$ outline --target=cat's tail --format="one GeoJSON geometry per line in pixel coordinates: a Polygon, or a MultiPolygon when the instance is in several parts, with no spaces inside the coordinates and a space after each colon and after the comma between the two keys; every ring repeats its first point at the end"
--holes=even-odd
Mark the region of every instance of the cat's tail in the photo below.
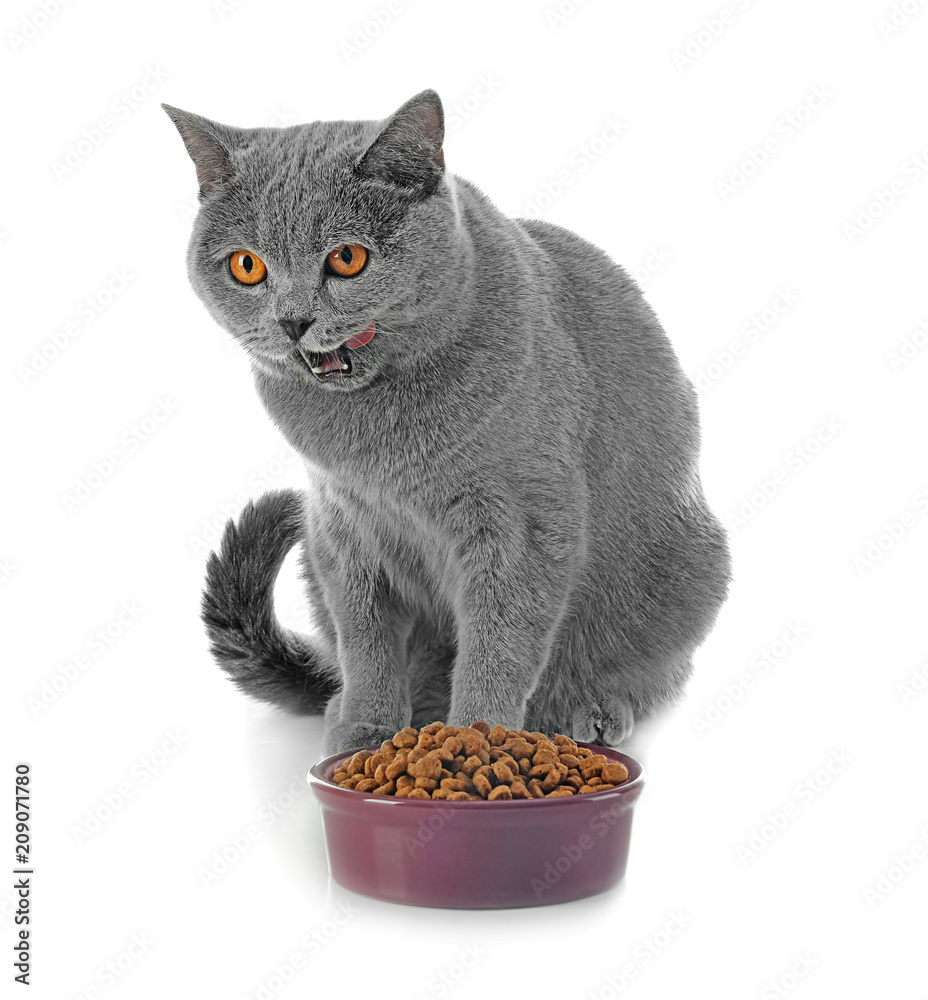
{"type": "Polygon", "coordinates": [[[247,504],[237,520],[227,522],[218,552],[212,553],[208,561],[201,613],[209,635],[213,656],[239,689],[258,699],[297,713],[321,712],[338,687],[332,668],[321,650],[306,637],[283,628],[274,613],[273,591],[278,572],[288,552],[302,539],[305,530],[300,494],[293,490],[272,491],[247,504]]]}

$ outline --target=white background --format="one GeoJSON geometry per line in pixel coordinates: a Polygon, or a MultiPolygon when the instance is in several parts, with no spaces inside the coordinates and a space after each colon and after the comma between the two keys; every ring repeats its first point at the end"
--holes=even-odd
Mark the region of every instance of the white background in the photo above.
{"type": "MultiPolygon", "coordinates": [[[[2,606],[5,662],[2,868],[13,869],[13,764],[33,765],[35,867],[33,997],[294,997],[322,987],[341,996],[421,997],[533,994],[571,998],[924,997],[924,917],[928,870],[928,807],[924,768],[928,694],[925,618],[926,216],[928,209],[928,5],[887,1],[728,3],[432,3],[416,0],[354,4],[191,0],[150,3],[21,1],[4,5],[4,190],[0,271],[4,278],[2,606]],[[331,118],[380,118],[427,85],[442,94],[448,118],[446,162],[515,216],[534,211],[597,242],[638,277],[702,395],[704,488],[731,531],[736,582],[681,705],[630,743],[650,775],[636,812],[628,877],[620,890],[566,906],[497,912],[408,909],[349,895],[328,881],[318,808],[301,782],[321,750],[320,720],[277,717],[238,695],[209,658],[197,613],[205,556],[226,516],[266,488],[302,484],[304,475],[256,400],[246,361],[189,290],[183,261],[196,192],[194,169],[160,101],[244,127],[331,118]],[[206,886],[203,875],[226,853],[228,869],[206,886]],[[252,824],[260,834],[238,855],[234,844],[252,824]]],[[[12,981],[12,874],[0,880],[4,980],[12,981]]],[[[291,626],[302,620],[292,562],[280,579],[280,614],[291,626]]]]}

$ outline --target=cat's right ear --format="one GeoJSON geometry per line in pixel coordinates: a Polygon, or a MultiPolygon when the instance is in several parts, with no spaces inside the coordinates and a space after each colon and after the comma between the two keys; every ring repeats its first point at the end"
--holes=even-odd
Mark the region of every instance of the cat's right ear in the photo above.
{"type": "Polygon", "coordinates": [[[236,175],[231,155],[236,143],[236,134],[242,131],[163,103],[161,105],[179,131],[188,152],[195,165],[199,184],[199,195],[201,199],[208,193],[222,188],[236,175]]]}
{"type": "Polygon", "coordinates": [[[444,137],[444,115],[441,100],[435,90],[427,89],[414,96],[383,122],[377,135],[355,164],[355,168],[361,176],[381,179],[405,188],[429,194],[437,187],[445,170],[445,164],[442,146],[444,137]]]}

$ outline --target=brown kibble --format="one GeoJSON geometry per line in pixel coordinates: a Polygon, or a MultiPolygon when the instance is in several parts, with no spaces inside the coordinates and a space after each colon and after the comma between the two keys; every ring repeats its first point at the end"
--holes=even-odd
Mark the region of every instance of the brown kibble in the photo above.
{"type": "Polygon", "coordinates": [[[492,770],[500,784],[511,785],[514,779],[513,771],[509,767],[505,761],[496,761],[492,766],[492,770]]]}
{"type": "Polygon", "coordinates": [[[424,778],[437,779],[440,775],[442,769],[441,762],[438,758],[430,755],[427,755],[416,762],[407,765],[407,772],[417,778],[424,778]]]}
{"type": "Polygon", "coordinates": [[[493,787],[485,774],[475,774],[472,780],[475,789],[478,794],[484,798],[488,797],[493,789],[493,787]]]}
{"type": "Polygon", "coordinates": [[[523,739],[520,739],[513,742],[509,752],[512,757],[517,760],[525,758],[532,758],[534,749],[532,744],[523,739]]]}
{"type": "Polygon", "coordinates": [[[394,746],[399,750],[413,748],[418,740],[418,731],[411,727],[406,727],[393,737],[394,746]]]}
{"type": "Polygon", "coordinates": [[[469,756],[464,762],[461,768],[466,774],[473,775],[477,770],[486,765],[476,756],[469,756]]]}
{"type": "Polygon", "coordinates": [[[559,762],[559,755],[555,749],[545,745],[541,745],[535,752],[533,756],[533,760],[536,765],[548,763],[555,764],[559,762]]]}
{"type": "Polygon", "coordinates": [[[553,769],[541,782],[541,788],[546,793],[551,791],[559,785],[561,776],[559,771],[557,769],[553,769]]]}
{"type": "Polygon", "coordinates": [[[488,800],[508,800],[514,798],[508,785],[503,784],[493,789],[488,796],[488,800]]]}
{"type": "Polygon", "coordinates": [[[615,784],[621,783],[627,780],[629,775],[627,768],[622,762],[609,762],[602,767],[601,776],[603,781],[615,784]]]}
{"type": "Polygon", "coordinates": [[[503,727],[497,724],[488,735],[487,738],[491,746],[497,746],[501,745],[506,741],[507,735],[507,730],[503,727]]]}
{"type": "Polygon", "coordinates": [[[367,750],[363,750],[354,754],[348,762],[346,769],[350,777],[363,771],[366,760],[372,756],[372,752],[367,750]]]}
{"type": "Polygon", "coordinates": [[[551,763],[543,763],[535,765],[530,769],[529,774],[531,777],[541,779],[545,777],[553,771],[559,773],[559,772],[555,765],[551,763]]]}
{"type": "Polygon", "coordinates": [[[399,753],[392,763],[386,766],[385,770],[385,774],[388,780],[395,780],[406,773],[407,767],[407,757],[399,753]]]}
{"type": "Polygon", "coordinates": [[[507,754],[506,756],[500,757],[496,763],[500,763],[504,765],[515,775],[520,775],[520,770],[519,763],[507,754]]]}
{"type": "Polygon", "coordinates": [[[340,762],[330,780],[339,787],[383,795],[421,799],[430,798],[458,801],[471,800],[521,800],[586,794],[611,789],[629,780],[627,767],[559,733],[552,736],[536,731],[510,730],[481,721],[471,726],[454,727],[438,721],[421,728],[405,727],[375,751],[363,750],[340,762]]]}

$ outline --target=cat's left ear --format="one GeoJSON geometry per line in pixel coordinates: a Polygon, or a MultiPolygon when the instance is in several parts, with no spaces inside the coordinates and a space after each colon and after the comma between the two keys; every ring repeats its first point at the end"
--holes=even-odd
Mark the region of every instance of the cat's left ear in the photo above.
{"type": "Polygon", "coordinates": [[[444,137],[444,117],[442,103],[435,90],[427,89],[414,96],[383,122],[377,136],[355,164],[361,176],[376,177],[407,188],[417,189],[428,195],[438,186],[445,169],[442,145],[444,137]]]}
{"type": "Polygon", "coordinates": [[[199,195],[202,199],[208,192],[220,189],[234,177],[235,171],[231,154],[237,143],[235,138],[242,130],[215,122],[200,116],[163,103],[162,107],[176,126],[195,165],[200,188],[199,195]]]}

